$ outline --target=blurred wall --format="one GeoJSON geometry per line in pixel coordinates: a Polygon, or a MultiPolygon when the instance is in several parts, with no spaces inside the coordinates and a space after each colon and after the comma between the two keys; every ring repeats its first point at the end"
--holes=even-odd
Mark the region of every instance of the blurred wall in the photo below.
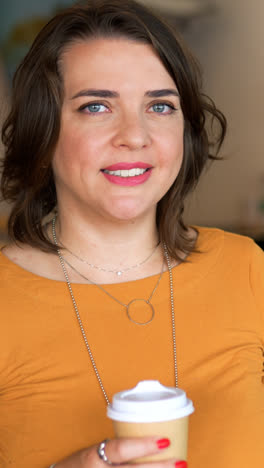
{"type": "Polygon", "coordinates": [[[16,24],[18,20],[23,21],[28,20],[29,17],[39,17],[48,16],[53,9],[73,4],[73,0],[47,0],[43,1],[39,0],[0,0],[1,16],[6,20],[1,22],[0,36],[0,40],[3,39],[10,29],[16,24]]]}
{"type": "Polygon", "coordinates": [[[213,97],[217,104],[227,117],[229,126],[226,143],[221,154],[227,157],[226,161],[214,163],[210,170],[204,175],[196,193],[192,198],[187,217],[193,222],[221,226],[233,226],[247,221],[252,213],[252,206],[261,189],[260,185],[262,181],[264,195],[264,143],[263,139],[264,115],[264,61],[263,57],[264,39],[263,19],[264,15],[264,0],[213,0],[218,9],[218,14],[192,22],[185,31],[185,37],[203,65],[206,91],[213,97]],[[250,207],[250,213],[246,210],[250,207]]]}

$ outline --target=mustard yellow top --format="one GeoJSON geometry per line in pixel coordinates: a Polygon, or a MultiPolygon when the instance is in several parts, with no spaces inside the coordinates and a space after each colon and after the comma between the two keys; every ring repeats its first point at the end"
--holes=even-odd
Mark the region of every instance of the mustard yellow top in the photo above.
{"type": "MultiPolygon", "coordinates": [[[[244,468],[264,466],[264,381],[263,377],[264,313],[264,254],[250,239],[214,229],[200,228],[197,247],[201,252],[191,254],[188,262],[173,268],[179,379],[179,387],[185,390],[194,403],[195,411],[190,420],[189,468],[244,468]]],[[[80,332],[66,284],[41,277],[24,270],[0,254],[0,295],[1,299],[0,338],[0,467],[5,468],[44,468],[76,451],[113,435],[111,423],[106,417],[106,404],[100,389],[80,332]]],[[[94,285],[74,284],[73,289],[91,348],[109,398],[116,392],[136,385],[139,380],[156,379],[165,385],[174,386],[174,378],[171,317],[168,273],[165,273],[152,300],[156,310],[155,320],[145,326],[138,326],[129,321],[124,309],[94,285]]],[[[125,303],[134,298],[148,297],[157,279],[157,275],[141,280],[107,286],[108,291],[125,303]]]]}

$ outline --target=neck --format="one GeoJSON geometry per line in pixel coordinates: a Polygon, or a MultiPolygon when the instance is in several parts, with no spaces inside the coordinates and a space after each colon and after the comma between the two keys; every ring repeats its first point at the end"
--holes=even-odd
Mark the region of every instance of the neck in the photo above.
{"type": "Polygon", "coordinates": [[[56,229],[58,242],[62,244],[76,254],[86,259],[91,263],[99,265],[106,265],[116,267],[124,265],[128,266],[136,263],[141,260],[151,252],[158,242],[158,235],[156,227],[155,216],[133,221],[118,223],[109,222],[105,221],[102,223],[97,222],[93,219],[87,219],[77,215],[70,216],[62,211],[60,211],[56,221],[56,229]]]}

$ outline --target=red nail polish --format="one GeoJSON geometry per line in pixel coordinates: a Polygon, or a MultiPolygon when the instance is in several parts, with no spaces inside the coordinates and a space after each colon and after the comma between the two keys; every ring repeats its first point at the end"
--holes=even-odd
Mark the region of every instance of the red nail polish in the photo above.
{"type": "Polygon", "coordinates": [[[170,440],[166,438],[162,438],[164,439],[161,439],[156,442],[159,449],[164,449],[168,447],[169,447],[170,443],[170,440]]]}
{"type": "Polygon", "coordinates": [[[178,468],[187,468],[187,462],[185,461],[179,461],[175,463],[175,467],[178,468]]]}

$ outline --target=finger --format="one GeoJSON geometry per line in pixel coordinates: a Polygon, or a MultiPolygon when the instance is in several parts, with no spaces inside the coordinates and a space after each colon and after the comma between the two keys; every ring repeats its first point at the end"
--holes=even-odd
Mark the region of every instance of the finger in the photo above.
{"type": "Polygon", "coordinates": [[[138,438],[115,439],[108,441],[105,448],[105,452],[107,456],[111,462],[118,463],[122,463],[130,461],[134,459],[143,457],[145,456],[159,453],[169,447],[170,443],[169,439],[165,438],[163,439],[155,437],[143,437],[138,438]]]}
{"type": "Polygon", "coordinates": [[[124,465],[123,468],[124,468],[127,466],[127,468],[131,468],[131,466],[134,466],[136,468],[187,468],[187,463],[186,461],[172,460],[168,460],[166,461],[152,462],[151,464],[149,463],[145,463],[134,465],[129,464],[129,465],[124,465]]]}
{"type": "Polygon", "coordinates": [[[165,460],[167,461],[152,462],[137,464],[130,463],[127,465],[122,465],[122,468],[132,468],[130,467],[139,468],[187,468],[187,462],[185,461],[165,460]]]}

